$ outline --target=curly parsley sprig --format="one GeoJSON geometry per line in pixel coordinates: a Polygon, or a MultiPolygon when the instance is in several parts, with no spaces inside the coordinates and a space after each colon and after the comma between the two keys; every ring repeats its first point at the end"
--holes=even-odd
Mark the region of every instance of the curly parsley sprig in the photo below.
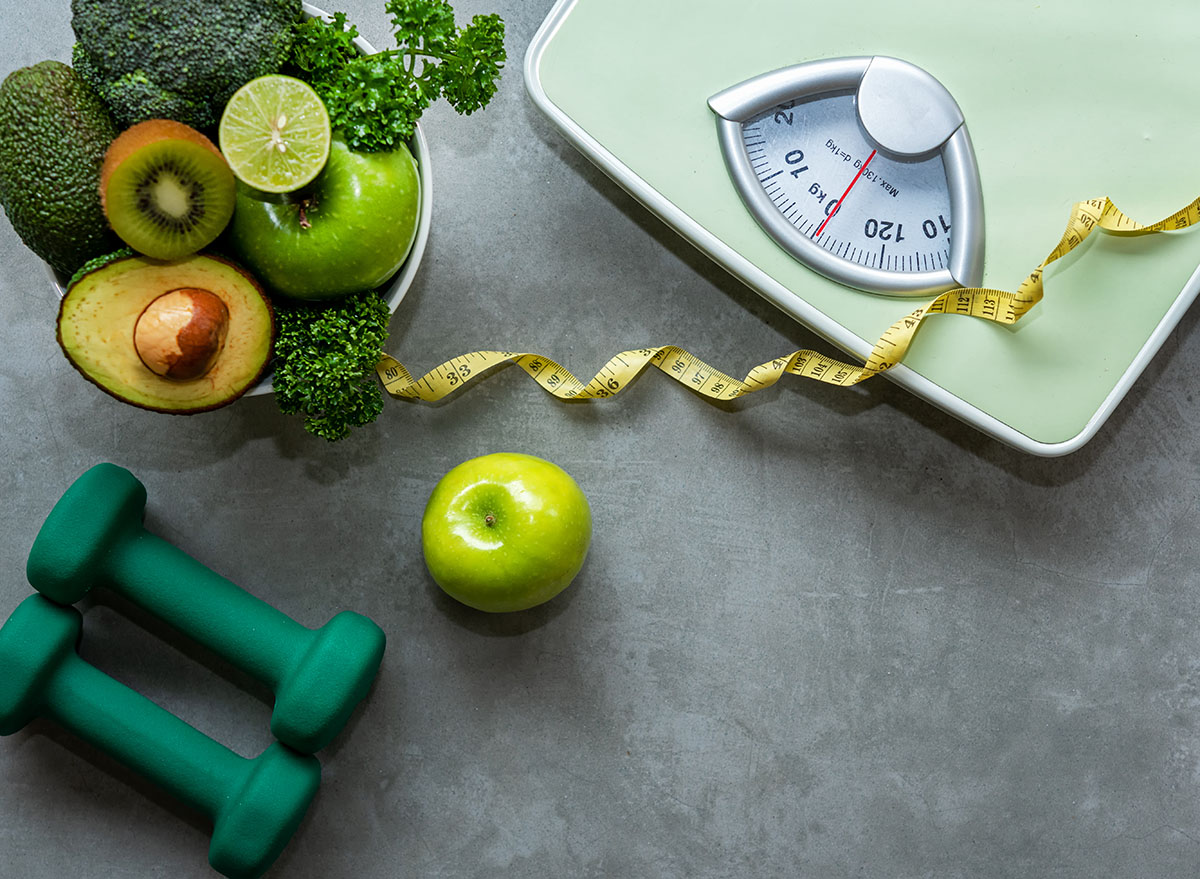
{"type": "Polygon", "coordinates": [[[458,28],[449,0],[386,0],[385,9],[391,16],[397,47],[368,56],[360,56],[352,43],[358,32],[343,13],[334,13],[332,23],[313,18],[297,26],[289,63],[298,75],[309,82],[325,102],[334,128],[341,130],[349,148],[368,153],[393,149],[412,138],[415,122],[432,102],[444,97],[458,113],[468,115],[486,106],[495,93],[506,57],[503,21],[495,14],[474,16],[467,26],[458,28]]]}
{"type": "Polygon", "coordinates": [[[383,409],[382,395],[374,370],[387,339],[390,313],[386,304],[375,291],[367,291],[324,304],[293,302],[276,304],[275,312],[277,328],[273,385],[277,402],[282,413],[303,415],[306,431],[331,441],[343,440],[353,428],[373,422],[383,409]]]}

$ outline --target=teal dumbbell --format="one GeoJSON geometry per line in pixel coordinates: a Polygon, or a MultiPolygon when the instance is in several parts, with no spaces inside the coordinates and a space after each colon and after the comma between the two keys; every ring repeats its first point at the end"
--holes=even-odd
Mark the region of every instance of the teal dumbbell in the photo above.
{"type": "Polygon", "coordinates": [[[279,741],[310,754],[326,746],[344,725],[358,702],[365,698],[383,657],[385,635],[369,618],[350,611],[339,613],[320,629],[308,629],[143,528],[147,490],[129,471],[111,464],[99,464],[82,475],[55,505],[35,540],[27,565],[27,577],[35,589],[59,604],[75,604],[95,585],[106,586],[169,624],[269,686],[276,693],[270,728],[279,741]]]}
{"type": "Polygon", "coordinates": [[[315,757],[300,754],[276,742],[254,759],[243,758],[159,706],[95,668],[76,654],[83,619],[76,609],[59,605],[33,594],[18,606],[0,630],[0,735],[13,734],[37,716],[46,716],[146,777],[213,820],[213,833],[208,856],[212,867],[232,879],[255,879],[268,869],[294,834],[319,786],[321,766],[315,757]]]}

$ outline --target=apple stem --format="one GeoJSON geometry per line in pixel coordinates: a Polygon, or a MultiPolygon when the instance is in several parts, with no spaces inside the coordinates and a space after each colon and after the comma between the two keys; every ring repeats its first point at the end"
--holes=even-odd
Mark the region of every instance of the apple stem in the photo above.
{"type": "Polygon", "coordinates": [[[485,524],[490,527],[494,526],[496,520],[494,514],[489,514],[485,516],[485,524]]]}
{"type": "Polygon", "coordinates": [[[306,207],[310,205],[310,201],[306,199],[299,203],[299,223],[302,228],[306,229],[311,228],[311,223],[308,219],[306,213],[306,207]]]}

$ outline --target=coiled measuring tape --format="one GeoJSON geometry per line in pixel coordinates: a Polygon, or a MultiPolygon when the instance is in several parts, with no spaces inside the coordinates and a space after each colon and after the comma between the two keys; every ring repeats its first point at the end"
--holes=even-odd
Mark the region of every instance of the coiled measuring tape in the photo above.
{"type": "Polygon", "coordinates": [[[1156,223],[1143,225],[1121,212],[1108,197],[1075,203],[1060,242],[1022,282],[1016,292],[965,286],[942,293],[893,323],[875,344],[863,365],[849,364],[807,348],[756,366],[740,380],[718,370],[683,349],[673,345],[634,349],[616,354],[586,383],[557,362],[538,354],[503,351],[478,351],[456,356],[416,379],[392,356],[384,354],[375,368],[387,394],[399,399],[440,400],[496,368],[515,363],[547,392],[562,400],[609,398],[624,389],[649,365],[710,400],[731,400],[774,385],[785,373],[844,387],[855,385],[900,364],[921,325],[929,316],[939,314],[968,316],[1012,326],[1042,299],[1044,269],[1076,248],[1097,228],[1112,234],[1126,236],[1181,230],[1200,222],[1200,197],[1156,223]]]}

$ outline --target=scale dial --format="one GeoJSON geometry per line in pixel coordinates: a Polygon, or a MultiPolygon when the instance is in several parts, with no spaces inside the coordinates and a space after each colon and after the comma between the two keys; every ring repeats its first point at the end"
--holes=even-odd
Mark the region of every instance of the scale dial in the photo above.
{"type": "Polygon", "coordinates": [[[781,245],[809,267],[834,280],[867,291],[895,295],[928,295],[958,287],[979,285],[982,277],[983,214],[977,169],[962,113],[946,89],[925,71],[895,58],[865,57],[812,62],[758,76],[713,96],[708,103],[718,115],[718,130],[729,171],[749,211],[781,245]]]}

